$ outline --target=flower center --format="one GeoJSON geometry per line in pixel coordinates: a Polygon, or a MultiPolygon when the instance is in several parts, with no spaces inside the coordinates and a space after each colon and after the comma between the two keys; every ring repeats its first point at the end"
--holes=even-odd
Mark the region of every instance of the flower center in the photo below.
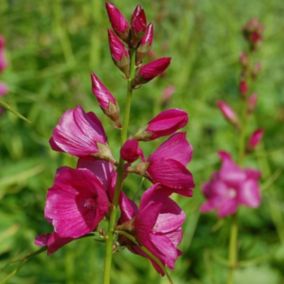
{"type": "Polygon", "coordinates": [[[91,209],[95,209],[96,207],[96,200],[92,198],[89,198],[85,200],[83,206],[85,207],[83,208],[91,209]]]}
{"type": "Polygon", "coordinates": [[[229,187],[228,193],[228,197],[233,199],[234,198],[235,198],[237,194],[235,190],[236,189],[230,188],[229,187]]]}

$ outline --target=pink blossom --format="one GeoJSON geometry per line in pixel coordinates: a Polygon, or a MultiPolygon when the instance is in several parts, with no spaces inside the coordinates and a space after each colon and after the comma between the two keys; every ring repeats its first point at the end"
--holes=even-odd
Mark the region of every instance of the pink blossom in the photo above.
{"type": "Polygon", "coordinates": [[[131,163],[137,160],[139,157],[143,157],[143,153],[139,146],[139,144],[137,140],[133,139],[128,139],[123,145],[120,151],[120,156],[121,154],[122,159],[130,163],[131,163]]]}
{"type": "MultiPolygon", "coordinates": [[[[171,200],[160,185],[156,184],[143,193],[139,209],[133,201],[129,199],[123,194],[120,202],[120,206],[122,214],[119,223],[123,225],[130,226],[131,233],[133,234],[140,245],[146,248],[166,266],[173,270],[176,261],[181,253],[177,247],[181,241],[182,237],[182,225],[185,219],[185,214],[172,199],[171,200]]],[[[118,240],[124,245],[125,245],[133,252],[149,259],[156,270],[162,275],[165,273],[161,267],[141,250],[140,246],[135,245],[125,238],[122,237],[118,240]]]]}
{"type": "Polygon", "coordinates": [[[122,72],[124,72],[127,77],[129,76],[129,54],[128,50],[123,43],[119,38],[112,30],[108,30],[109,45],[112,58],[114,62],[122,72]]]}
{"type": "Polygon", "coordinates": [[[7,94],[8,90],[7,84],[6,86],[5,84],[0,82],[0,97],[3,96],[5,96],[7,94]]]}
{"type": "Polygon", "coordinates": [[[192,196],[192,191],[194,187],[194,183],[192,174],[185,166],[191,161],[192,155],[192,147],[186,139],[186,135],[183,131],[182,133],[177,133],[173,135],[167,140],[158,147],[150,156],[147,161],[147,165],[146,172],[147,176],[155,183],[159,183],[168,188],[173,192],[186,196],[192,196]]]}
{"type": "Polygon", "coordinates": [[[95,96],[97,99],[101,108],[106,115],[115,122],[116,126],[119,127],[121,126],[119,114],[119,107],[117,102],[115,98],[111,93],[104,85],[96,75],[95,73],[92,73],[91,77],[92,83],[92,91],[95,96]]]}
{"type": "Polygon", "coordinates": [[[54,230],[60,238],[78,238],[95,230],[100,221],[104,218],[108,211],[109,207],[109,202],[106,191],[101,183],[94,173],[87,169],[73,169],[65,167],[58,170],[56,175],[54,184],[48,191],[45,209],[45,218],[51,222],[54,228],[54,230]]]}
{"type": "Polygon", "coordinates": [[[107,148],[107,139],[102,125],[100,121],[95,114],[91,112],[87,113],[83,110],[81,106],[77,106],[76,108],[68,110],[63,114],[53,132],[52,136],[50,140],[50,145],[55,151],[66,152],[72,155],[80,157],[92,155],[100,153],[102,147],[107,148]]]}
{"type": "Polygon", "coordinates": [[[138,133],[135,137],[136,139],[144,141],[153,140],[160,137],[170,135],[177,131],[179,129],[185,126],[188,122],[188,114],[184,111],[180,109],[169,109],[164,111],[163,111],[151,120],[148,123],[146,128],[138,133]]]}
{"type": "Polygon", "coordinates": [[[139,5],[137,5],[132,15],[131,22],[131,29],[132,33],[136,34],[140,34],[145,32],[147,25],[147,21],[145,13],[143,8],[139,5]]]}
{"type": "Polygon", "coordinates": [[[77,165],[77,168],[80,168],[87,169],[94,173],[105,189],[110,200],[112,200],[115,186],[117,177],[117,173],[113,163],[110,162],[105,160],[101,160],[91,157],[83,157],[85,158],[80,158],[77,165]]]}
{"type": "Polygon", "coordinates": [[[72,238],[61,238],[57,233],[53,232],[53,233],[38,235],[35,240],[35,245],[42,247],[46,247],[47,248],[47,252],[49,255],[55,252],[62,247],[73,240],[72,238]]]}
{"type": "Polygon", "coordinates": [[[219,108],[223,115],[225,119],[226,119],[231,123],[235,125],[237,125],[239,124],[239,120],[236,114],[233,110],[226,102],[219,100],[217,103],[218,108],[219,108]]]}
{"type": "Polygon", "coordinates": [[[214,173],[209,181],[203,185],[203,193],[206,199],[206,200],[201,207],[201,212],[206,212],[216,210],[218,216],[222,218],[236,213],[240,205],[243,205],[247,207],[255,208],[259,206],[261,200],[259,184],[260,173],[253,169],[242,169],[234,162],[229,154],[225,152],[220,152],[219,155],[221,159],[222,165],[220,170],[214,173]]]}
{"type": "Polygon", "coordinates": [[[113,3],[107,2],[106,5],[106,7],[109,19],[113,29],[119,36],[121,38],[124,40],[127,40],[128,38],[129,30],[129,26],[128,22],[121,12],[113,3]]]}
{"type": "Polygon", "coordinates": [[[252,133],[250,137],[247,145],[247,149],[250,151],[254,150],[256,147],[261,141],[263,137],[264,131],[263,129],[258,129],[256,130],[252,133]]]}

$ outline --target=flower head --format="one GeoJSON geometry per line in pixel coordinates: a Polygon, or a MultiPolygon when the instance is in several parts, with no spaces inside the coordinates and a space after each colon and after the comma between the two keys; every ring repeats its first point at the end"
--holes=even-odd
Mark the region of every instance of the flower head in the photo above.
{"type": "Polygon", "coordinates": [[[128,39],[129,31],[129,26],[128,22],[121,12],[113,3],[107,2],[106,3],[106,7],[109,19],[113,29],[119,36],[119,37],[125,41],[128,39]]]}
{"type": "Polygon", "coordinates": [[[139,244],[138,246],[123,238],[119,238],[123,245],[127,245],[129,249],[133,252],[149,259],[157,271],[163,276],[165,272],[161,267],[141,249],[140,245],[143,246],[162,262],[162,264],[173,270],[176,261],[181,253],[177,247],[182,238],[182,225],[185,219],[185,214],[174,201],[170,199],[161,186],[156,184],[143,193],[139,209],[134,202],[123,195],[120,202],[120,206],[122,213],[121,219],[119,221],[120,224],[126,223],[130,223],[131,232],[135,237],[139,244]]]}
{"type": "Polygon", "coordinates": [[[66,111],[62,116],[54,130],[52,136],[50,140],[50,144],[53,150],[62,152],[66,152],[72,155],[79,157],[94,155],[112,159],[111,153],[107,144],[107,139],[102,125],[100,121],[95,114],[91,112],[87,113],[78,105],[76,108],[66,111]]]}
{"type": "Polygon", "coordinates": [[[202,204],[201,209],[202,212],[206,212],[216,210],[218,216],[222,218],[236,213],[240,204],[248,207],[255,208],[259,206],[261,200],[259,184],[260,173],[253,169],[242,169],[234,162],[229,154],[225,152],[220,152],[219,154],[222,164],[221,169],[213,174],[209,182],[205,183],[203,187],[203,193],[206,199],[206,201],[202,204]]]}
{"type": "Polygon", "coordinates": [[[185,126],[188,122],[188,114],[184,111],[180,109],[170,109],[163,111],[147,123],[147,127],[134,136],[136,139],[144,141],[153,140],[160,137],[170,135],[177,131],[179,129],[185,126]]]}
{"type": "Polygon", "coordinates": [[[112,120],[113,120],[116,126],[116,127],[120,128],[121,127],[119,111],[119,107],[117,102],[115,98],[111,93],[104,85],[96,75],[95,73],[92,73],[91,77],[92,83],[92,91],[95,96],[97,99],[101,108],[106,115],[112,120]]]}
{"type": "Polygon", "coordinates": [[[80,237],[93,231],[108,212],[109,206],[109,200],[105,189],[94,173],[87,169],[73,169],[65,167],[58,170],[56,175],[54,184],[48,191],[45,209],[45,218],[51,222],[54,228],[54,230],[60,238],[70,238],[74,239],[80,237]]]}

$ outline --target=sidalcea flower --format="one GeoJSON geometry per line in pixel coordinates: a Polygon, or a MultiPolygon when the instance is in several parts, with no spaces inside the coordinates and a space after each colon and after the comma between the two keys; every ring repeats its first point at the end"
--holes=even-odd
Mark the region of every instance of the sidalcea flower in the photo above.
{"type": "Polygon", "coordinates": [[[0,97],[3,96],[5,96],[7,94],[8,90],[7,84],[6,86],[5,84],[0,82],[0,97]]]}
{"type": "Polygon", "coordinates": [[[236,126],[239,126],[239,120],[236,114],[233,110],[226,102],[220,100],[218,101],[217,102],[217,106],[222,113],[225,119],[229,121],[231,123],[236,126]]]}
{"type": "Polygon", "coordinates": [[[119,37],[125,41],[129,40],[128,39],[129,33],[129,26],[128,22],[121,12],[113,3],[107,2],[106,3],[106,7],[109,19],[113,29],[119,37]]]}
{"type": "Polygon", "coordinates": [[[145,13],[143,9],[140,5],[137,5],[132,15],[131,20],[131,38],[130,40],[132,47],[136,47],[143,36],[146,30],[147,26],[147,21],[145,13]]]}
{"type": "Polygon", "coordinates": [[[240,93],[244,96],[246,96],[246,95],[248,91],[248,85],[246,80],[242,79],[239,84],[239,89],[240,93]]]}
{"type": "Polygon", "coordinates": [[[95,230],[100,221],[104,218],[108,211],[109,207],[109,200],[105,189],[100,181],[93,172],[87,169],[73,169],[65,167],[58,170],[56,175],[54,184],[48,191],[45,209],[45,218],[51,222],[54,228],[54,232],[61,238],[78,238],[95,230]]]}
{"type": "Polygon", "coordinates": [[[254,131],[251,135],[248,141],[247,146],[247,150],[250,151],[254,150],[261,141],[263,137],[264,131],[263,129],[258,129],[254,131]]]}
{"type": "Polygon", "coordinates": [[[171,62],[171,58],[167,57],[162,57],[164,58],[160,58],[142,66],[141,67],[138,71],[134,80],[133,85],[134,86],[140,85],[152,80],[153,79],[165,72],[166,68],[167,69],[171,62]]]}
{"type": "Polygon", "coordinates": [[[55,252],[62,247],[73,240],[72,238],[61,238],[57,233],[53,232],[52,233],[46,234],[38,235],[35,240],[35,245],[42,247],[46,247],[47,249],[47,254],[49,255],[55,252]]]}
{"type": "Polygon", "coordinates": [[[182,225],[185,219],[185,214],[174,201],[169,198],[164,192],[160,185],[155,184],[144,193],[141,200],[140,206],[138,209],[135,203],[123,194],[120,202],[120,206],[122,214],[119,222],[121,229],[125,226],[136,239],[139,245],[133,243],[124,237],[120,237],[119,240],[121,244],[125,245],[133,252],[149,259],[154,267],[161,275],[165,275],[165,271],[150,257],[141,249],[141,245],[149,251],[157,258],[160,260],[163,265],[172,269],[174,268],[176,260],[181,254],[180,250],[177,248],[182,238],[182,225]]]}
{"type": "Polygon", "coordinates": [[[96,75],[97,74],[93,73],[91,74],[92,86],[92,91],[95,96],[96,97],[101,108],[106,115],[115,123],[116,127],[120,128],[121,127],[119,110],[119,106],[115,98],[111,93],[104,85],[96,75]]]}
{"type": "Polygon", "coordinates": [[[236,213],[240,205],[243,205],[247,207],[256,208],[260,205],[261,199],[259,184],[260,174],[259,172],[253,169],[242,169],[234,162],[229,154],[225,152],[218,152],[222,162],[221,169],[213,174],[209,182],[205,183],[203,187],[203,193],[206,199],[206,201],[202,204],[201,209],[202,212],[206,212],[215,210],[220,218],[225,217],[236,213]]]}
{"type": "Polygon", "coordinates": [[[136,58],[136,64],[138,65],[142,63],[143,59],[145,56],[149,51],[151,47],[153,40],[154,29],[153,24],[149,24],[146,29],[145,33],[141,40],[138,49],[137,47],[136,58]]]}
{"type": "Polygon", "coordinates": [[[114,62],[121,71],[125,74],[127,78],[129,77],[130,61],[129,56],[129,52],[128,50],[123,43],[119,38],[112,30],[108,30],[109,45],[112,58],[114,62]]]}
{"type": "Polygon", "coordinates": [[[139,163],[132,170],[140,175],[144,175],[154,183],[158,183],[169,189],[169,193],[177,193],[186,196],[192,196],[194,186],[194,182],[192,174],[185,166],[191,161],[192,155],[192,147],[186,139],[186,134],[182,132],[173,135],[156,149],[146,160],[139,163]]]}
{"type": "Polygon", "coordinates": [[[258,94],[254,93],[252,95],[248,97],[247,102],[247,107],[248,113],[252,113],[255,109],[257,102],[257,95],[258,94]]]}
{"type": "Polygon", "coordinates": [[[102,125],[100,121],[94,113],[91,112],[85,113],[81,106],[77,106],[76,108],[68,110],[63,114],[54,130],[51,138],[50,139],[50,144],[53,150],[62,152],[66,152],[72,155],[79,157],[90,156],[90,155],[97,156],[103,158],[112,160],[113,159],[109,148],[107,143],[107,139],[102,125]]]}
{"type": "Polygon", "coordinates": [[[177,131],[179,129],[185,126],[188,122],[188,114],[184,111],[180,109],[170,109],[163,111],[147,123],[147,127],[134,136],[138,140],[146,141],[153,140],[160,137],[170,135],[177,131]]]}
{"type": "Polygon", "coordinates": [[[120,156],[121,154],[122,159],[130,163],[134,162],[135,161],[140,157],[144,158],[142,150],[140,149],[138,141],[135,139],[128,139],[123,145],[120,151],[120,156]]]}

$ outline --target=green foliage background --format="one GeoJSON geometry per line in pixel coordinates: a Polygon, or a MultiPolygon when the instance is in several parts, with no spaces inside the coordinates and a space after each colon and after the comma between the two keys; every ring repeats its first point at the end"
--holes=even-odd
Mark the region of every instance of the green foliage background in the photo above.
{"type": "MultiPolygon", "coordinates": [[[[155,39],[153,49],[158,56],[168,55],[174,57],[168,74],[136,91],[133,102],[131,128],[132,133],[147,122],[160,108],[160,97],[165,87],[175,84],[176,90],[170,107],[184,107],[190,114],[188,136],[194,148],[194,158],[190,166],[197,183],[193,199],[179,200],[188,216],[182,245],[183,255],[178,261],[172,276],[176,284],[219,284],[225,282],[226,269],[222,264],[227,255],[228,232],[229,224],[228,220],[218,221],[212,213],[200,217],[198,209],[201,202],[200,186],[217,166],[217,150],[222,149],[237,153],[237,136],[220,115],[215,106],[216,99],[225,99],[238,109],[239,101],[237,87],[239,75],[238,57],[245,44],[239,30],[250,17],[257,16],[265,26],[265,39],[257,55],[262,64],[263,69],[255,87],[259,100],[255,118],[249,122],[250,132],[258,125],[266,129],[264,142],[254,156],[246,160],[246,165],[260,168],[263,174],[263,203],[258,210],[240,209],[240,257],[244,262],[238,271],[236,284],[284,284],[284,181],[283,177],[284,159],[283,145],[284,101],[283,17],[284,5],[283,0],[236,0],[178,0],[143,0],[139,2],[145,8],[149,20],[155,24],[155,39]]],[[[0,120],[0,283],[22,284],[101,283],[103,266],[104,246],[88,238],[72,243],[50,257],[42,254],[25,263],[12,262],[37,249],[32,243],[36,234],[51,230],[42,217],[46,190],[51,186],[56,168],[62,165],[75,165],[75,160],[69,156],[52,152],[48,143],[52,130],[61,114],[68,108],[80,104],[98,114],[103,121],[115,154],[119,151],[118,134],[103,115],[90,91],[90,72],[95,71],[118,99],[123,110],[125,91],[125,84],[119,71],[115,68],[109,55],[106,29],[109,25],[102,0],[0,0],[0,33],[6,37],[9,68],[0,76],[9,86],[10,92],[4,101],[31,121],[29,124],[7,111],[0,120]]],[[[160,279],[147,261],[122,249],[114,258],[112,283],[134,284],[147,283],[167,283],[166,279],[160,279]]],[[[114,1],[129,17],[137,2],[128,0],[120,1],[114,1]]],[[[138,179],[130,179],[126,186],[132,194],[141,189],[138,179]]],[[[150,153],[159,142],[145,145],[145,151],[150,153]]]]}

